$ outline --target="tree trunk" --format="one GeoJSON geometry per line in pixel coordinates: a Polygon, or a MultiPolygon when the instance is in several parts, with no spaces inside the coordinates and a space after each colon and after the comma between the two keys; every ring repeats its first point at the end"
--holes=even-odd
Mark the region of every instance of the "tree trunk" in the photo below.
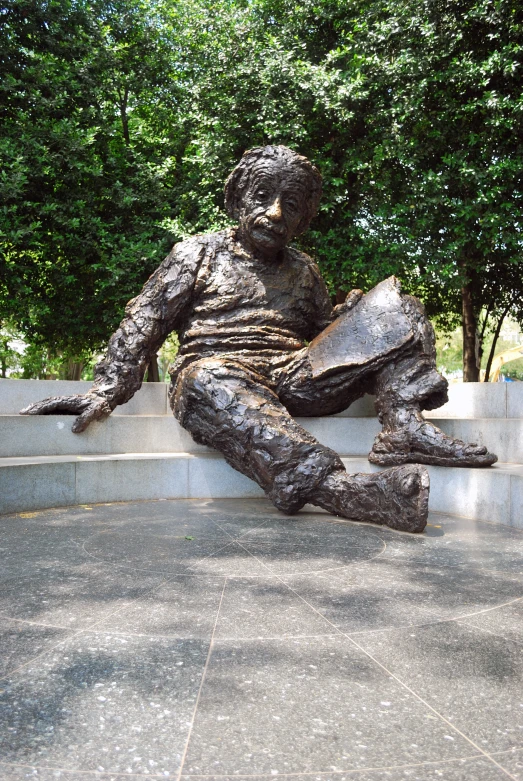
{"type": "Polygon", "coordinates": [[[493,340],[490,351],[485,371],[484,383],[489,381],[492,364],[495,354],[495,350],[504,320],[510,309],[510,304],[504,311],[499,319],[494,333],[493,340]]]}
{"type": "Polygon", "coordinates": [[[81,380],[81,375],[84,365],[84,361],[75,361],[72,359],[68,359],[67,363],[66,376],[67,380],[77,381],[81,380]]]}
{"type": "Polygon", "coordinates": [[[155,353],[152,357],[148,367],[147,374],[147,382],[160,382],[159,370],[158,363],[158,358],[155,353]]]}
{"type": "Polygon", "coordinates": [[[478,359],[478,365],[481,371],[481,367],[484,350],[484,343],[485,335],[488,324],[489,319],[491,312],[490,303],[486,310],[483,321],[480,329],[478,324],[478,338],[479,342],[478,359]]]}
{"type": "Polygon", "coordinates": [[[2,347],[2,357],[0,362],[1,370],[1,377],[6,379],[7,375],[7,360],[8,344],[8,340],[4,339],[1,343],[2,347]]]}
{"type": "Polygon", "coordinates": [[[479,382],[478,350],[477,327],[477,319],[474,310],[471,292],[470,285],[465,285],[462,289],[462,318],[463,340],[463,382],[479,382]]]}

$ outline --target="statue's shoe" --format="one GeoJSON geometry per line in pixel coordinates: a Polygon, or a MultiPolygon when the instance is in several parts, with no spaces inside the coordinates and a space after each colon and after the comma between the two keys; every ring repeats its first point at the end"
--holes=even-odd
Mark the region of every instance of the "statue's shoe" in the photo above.
{"type": "Polygon", "coordinates": [[[419,416],[410,420],[409,423],[392,431],[381,432],[376,438],[368,458],[370,462],[384,466],[390,466],[413,463],[443,466],[466,467],[489,467],[499,459],[496,455],[488,451],[486,447],[475,444],[468,444],[460,440],[448,436],[433,424],[419,416]]]}
{"type": "Polygon", "coordinates": [[[423,466],[415,465],[407,465],[383,472],[380,476],[384,479],[383,488],[386,499],[386,510],[383,515],[383,524],[393,529],[414,533],[421,533],[425,528],[427,523],[430,480],[428,472],[423,466]]]}
{"type": "Polygon", "coordinates": [[[423,532],[427,522],[430,481],[428,472],[424,466],[410,464],[370,474],[348,474],[344,471],[338,471],[331,474],[323,484],[322,490],[308,500],[336,515],[352,520],[387,526],[396,530],[417,533],[423,532]]]}

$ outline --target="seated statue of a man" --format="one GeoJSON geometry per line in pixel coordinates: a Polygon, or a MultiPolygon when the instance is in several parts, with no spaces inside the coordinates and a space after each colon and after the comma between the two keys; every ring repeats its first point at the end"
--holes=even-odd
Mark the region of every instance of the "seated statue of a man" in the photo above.
{"type": "Polygon", "coordinates": [[[197,442],[216,448],[234,468],[258,483],[277,508],[292,515],[309,502],[345,518],[387,525],[396,529],[419,532],[426,526],[429,484],[425,463],[446,466],[490,466],[497,458],[485,449],[450,438],[422,416],[422,410],[437,408],[447,400],[447,382],[435,369],[434,332],[418,299],[402,294],[397,280],[390,278],[365,295],[358,289],[349,294],[344,304],[333,307],[316,263],[311,258],[287,244],[306,230],[317,211],[321,192],[321,174],[307,159],[281,145],[248,150],[227,180],[224,197],[228,213],[240,223],[238,227],[211,234],[194,236],[177,244],[126,309],[125,317],[110,341],[105,358],[96,367],[93,387],[84,395],[48,399],[22,410],[23,414],[78,414],[72,431],[79,432],[130,399],[140,387],[149,362],[172,330],[179,333],[180,350],[171,372],[169,398],[175,416],[197,442]],[[337,414],[365,393],[375,394],[377,413],[382,427],[369,456],[371,463],[392,467],[372,474],[347,474],[340,456],[310,435],[292,417],[337,414]]]}

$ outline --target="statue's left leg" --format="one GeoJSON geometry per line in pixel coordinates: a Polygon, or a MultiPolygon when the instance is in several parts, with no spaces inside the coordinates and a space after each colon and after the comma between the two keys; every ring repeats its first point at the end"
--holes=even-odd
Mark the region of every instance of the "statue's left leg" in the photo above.
{"type": "Polygon", "coordinates": [[[376,407],[383,429],[376,439],[368,459],[373,463],[389,466],[410,463],[471,467],[489,466],[497,461],[497,456],[488,452],[487,448],[473,444],[468,444],[448,436],[422,416],[422,410],[435,409],[447,401],[447,382],[437,371],[434,332],[420,301],[413,297],[403,295],[403,308],[409,319],[415,334],[415,340],[405,353],[391,359],[376,372],[374,389],[376,396],[376,407]]]}
{"type": "Polygon", "coordinates": [[[295,513],[309,501],[333,513],[344,517],[382,525],[409,532],[422,532],[426,524],[428,509],[429,477],[425,468],[418,465],[405,465],[371,474],[348,475],[342,461],[336,453],[318,442],[292,418],[264,377],[232,357],[201,358],[185,367],[174,380],[170,390],[170,401],[176,417],[198,443],[209,445],[220,451],[231,466],[257,482],[278,509],[289,514],[295,513]]]}

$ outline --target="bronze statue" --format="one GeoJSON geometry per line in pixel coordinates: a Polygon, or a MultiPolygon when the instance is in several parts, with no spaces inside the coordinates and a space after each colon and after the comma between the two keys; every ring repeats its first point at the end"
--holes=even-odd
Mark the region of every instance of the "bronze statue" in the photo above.
{"type": "Polygon", "coordinates": [[[109,343],[106,357],[96,367],[94,384],[88,394],[47,399],[22,410],[22,414],[79,414],[72,431],[81,432],[93,421],[104,418],[138,391],[150,360],[171,331],[177,330],[180,340],[179,356],[171,369],[170,401],[175,416],[197,442],[216,448],[233,467],[257,482],[279,510],[292,515],[309,502],[337,515],[420,533],[426,525],[429,485],[428,471],[420,464],[451,466],[489,466],[498,459],[484,448],[452,439],[422,417],[422,409],[435,409],[447,400],[447,382],[435,369],[434,333],[419,300],[401,293],[398,281],[391,277],[366,294],[354,289],[343,304],[333,307],[315,261],[287,244],[306,229],[318,210],[322,177],[310,161],[281,145],[248,150],[227,180],[224,197],[228,212],[240,226],[212,234],[195,236],[176,244],[138,296],[128,303],[125,316],[109,343]],[[348,475],[338,454],[314,440],[291,416],[317,416],[340,412],[365,393],[375,393],[378,416],[383,428],[368,457],[372,463],[394,467],[374,474],[348,475]]]}

